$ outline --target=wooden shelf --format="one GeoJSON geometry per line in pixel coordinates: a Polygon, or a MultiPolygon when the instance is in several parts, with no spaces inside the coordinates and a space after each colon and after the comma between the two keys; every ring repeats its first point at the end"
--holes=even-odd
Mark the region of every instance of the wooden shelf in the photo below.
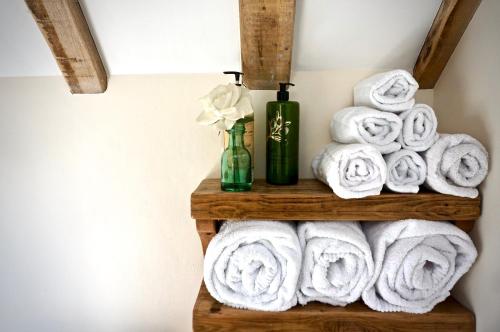
{"type": "MultiPolygon", "coordinates": [[[[339,198],[327,186],[316,180],[300,180],[296,186],[270,186],[263,180],[256,180],[251,192],[233,193],[221,191],[219,179],[205,179],[191,195],[191,213],[194,217],[204,252],[212,238],[217,232],[221,221],[228,220],[313,220],[317,221],[332,220],[391,221],[411,218],[428,220],[451,221],[465,231],[471,230],[480,213],[480,198],[472,199],[440,194],[427,191],[415,194],[382,193],[381,195],[349,200],[339,198]]],[[[220,304],[210,296],[206,289],[202,284],[193,312],[193,331],[200,331],[357,331],[475,331],[474,314],[451,298],[436,306],[432,312],[426,314],[382,313],[371,310],[360,301],[343,308],[319,303],[311,303],[303,307],[299,306],[284,312],[266,312],[234,309],[220,304]]]]}
{"type": "Polygon", "coordinates": [[[202,285],[193,311],[193,331],[220,331],[237,332],[248,331],[291,331],[295,332],[314,331],[318,332],[327,331],[420,331],[475,331],[475,318],[473,313],[451,298],[437,305],[432,312],[424,314],[392,313],[384,313],[373,311],[361,302],[357,302],[344,307],[336,307],[315,302],[302,306],[297,306],[285,312],[266,312],[236,309],[221,304],[211,297],[204,285],[202,285]]]}
{"type": "Polygon", "coordinates": [[[472,222],[480,216],[480,198],[472,199],[447,195],[426,191],[416,194],[405,194],[384,192],[380,195],[367,197],[359,199],[342,199],[335,195],[329,187],[316,180],[300,180],[298,184],[291,186],[275,186],[267,184],[264,180],[256,180],[250,192],[237,193],[223,192],[220,188],[220,183],[218,179],[205,179],[191,195],[191,211],[193,219],[209,219],[216,220],[238,219],[311,220],[354,220],[373,221],[398,220],[410,218],[433,220],[463,221],[472,222]]]}

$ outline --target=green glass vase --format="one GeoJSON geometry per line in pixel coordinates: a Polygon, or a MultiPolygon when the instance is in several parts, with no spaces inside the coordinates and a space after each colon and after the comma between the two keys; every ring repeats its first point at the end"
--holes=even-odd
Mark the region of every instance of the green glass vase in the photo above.
{"type": "Polygon", "coordinates": [[[228,144],[222,155],[221,162],[221,189],[224,191],[238,192],[251,190],[252,182],[252,162],[250,153],[246,148],[244,144],[245,122],[239,119],[231,129],[227,131],[229,139],[228,144]]]}

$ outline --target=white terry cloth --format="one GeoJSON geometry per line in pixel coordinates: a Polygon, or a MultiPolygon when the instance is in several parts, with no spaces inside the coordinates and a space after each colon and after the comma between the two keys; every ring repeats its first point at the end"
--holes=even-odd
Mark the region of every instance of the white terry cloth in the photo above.
{"type": "Polygon", "coordinates": [[[322,152],[315,157],[312,162],[312,168],[315,177],[330,186],[336,195],[342,198],[359,198],[367,196],[379,194],[385,182],[387,170],[385,162],[380,152],[373,146],[369,144],[343,144],[332,142],[325,147],[322,152]]]}
{"type": "Polygon", "coordinates": [[[435,142],[439,136],[436,131],[437,129],[437,119],[432,108],[424,104],[416,104],[413,108],[400,114],[399,115],[403,122],[402,130],[398,138],[399,143],[401,144],[403,148],[419,152],[429,149],[435,142]]]}
{"type": "Polygon", "coordinates": [[[394,70],[377,74],[372,76],[357,83],[354,88],[354,106],[366,106],[373,107],[380,110],[394,112],[399,112],[412,108],[415,102],[414,96],[418,88],[418,84],[411,74],[404,70],[394,70]]]}
{"type": "Polygon", "coordinates": [[[402,125],[402,121],[397,115],[392,113],[379,111],[368,107],[361,106],[357,107],[351,107],[345,108],[333,115],[330,125],[330,132],[332,140],[342,143],[366,143],[374,145],[382,154],[394,152],[401,149],[401,144],[396,141],[401,131],[402,125]]]}
{"type": "Polygon", "coordinates": [[[488,170],[488,153],[480,142],[474,138],[466,134],[441,134],[440,137],[432,147],[424,153],[424,158],[427,164],[427,177],[425,182],[428,187],[440,193],[464,197],[474,198],[478,196],[478,191],[476,188],[486,177],[488,170]]]}
{"type": "Polygon", "coordinates": [[[304,305],[311,301],[318,301],[335,305],[344,306],[357,300],[371,279],[374,271],[373,259],[370,248],[361,227],[358,222],[339,221],[335,222],[305,222],[299,224],[298,231],[299,241],[303,250],[303,262],[298,289],[298,302],[304,305]]]}
{"type": "Polygon", "coordinates": [[[409,219],[396,222],[368,222],[363,224],[363,229],[372,250],[375,267],[375,272],[372,280],[362,295],[363,301],[372,309],[384,312],[395,312],[400,311],[412,313],[425,313],[431,311],[436,304],[444,300],[450,295],[450,291],[462,275],[467,272],[477,257],[477,252],[469,236],[464,232],[450,223],[409,219]]]}
{"type": "Polygon", "coordinates": [[[218,301],[233,307],[267,311],[284,311],[297,304],[297,284],[301,266],[302,254],[294,223],[266,221],[230,221],[223,224],[219,232],[210,242],[206,252],[204,264],[204,280],[209,293],[218,301]]]}
{"type": "Polygon", "coordinates": [[[392,191],[403,193],[418,193],[420,185],[424,183],[427,173],[427,167],[425,162],[421,156],[414,151],[404,149],[384,156],[387,166],[387,172],[386,187],[392,191]]]}

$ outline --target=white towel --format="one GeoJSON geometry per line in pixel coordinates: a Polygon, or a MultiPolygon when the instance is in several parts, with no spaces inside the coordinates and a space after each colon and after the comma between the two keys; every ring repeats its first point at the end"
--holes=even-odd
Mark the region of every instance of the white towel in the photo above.
{"type": "Polygon", "coordinates": [[[335,193],[342,198],[359,198],[367,196],[379,194],[385,182],[387,170],[385,162],[380,152],[374,146],[367,144],[343,144],[332,142],[325,147],[322,152],[315,157],[312,162],[312,168],[315,177],[321,181],[329,185],[335,193]]]}
{"type": "Polygon", "coordinates": [[[390,153],[401,149],[401,144],[396,141],[401,131],[402,125],[402,121],[397,115],[392,113],[379,111],[368,107],[361,106],[359,107],[349,107],[335,113],[332,118],[330,125],[330,132],[332,140],[342,143],[366,143],[374,145],[382,154],[390,153]]]}
{"type": "Polygon", "coordinates": [[[476,188],[486,177],[488,170],[488,153],[480,142],[468,135],[464,134],[441,134],[440,137],[432,147],[424,153],[424,158],[427,164],[427,172],[426,185],[432,189],[440,193],[472,198],[478,197],[478,191],[476,188]]]}
{"type": "Polygon", "coordinates": [[[423,104],[416,104],[413,108],[400,114],[399,115],[403,122],[402,130],[398,138],[399,143],[401,144],[403,148],[419,152],[429,149],[435,142],[439,136],[436,132],[437,126],[437,120],[433,109],[427,105],[423,104]]]}
{"type": "Polygon", "coordinates": [[[299,241],[303,250],[303,262],[301,274],[299,279],[298,296],[299,303],[304,305],[311,301],[318,301],[335,305],[344,306],[357,300],[373,276],[374,266],[370,248],[358,222],[337,221],[339,222],[308,222],[300,223],[298,227],[299,241]]]}
{"type": "Polygon", "coordinates": [[[380,110],[394,112],[404,111],[412,108],[415,102],[414,96],[418,88],[418,84],[411,74],[404,70],[394,70],[374,75],[357,83],[354,88],[354,106],[366,106],[373,107],[380,110]]]}
{"type": "Polygon", "coordinates": [[[404,149],[384,156],[387,166],[387,172],[386,187],[392,191],[404,193],[418,193],[420,184],[423,184],[426,178],[427,170],[426,163],[420,155],[414,151],[404,149]]]}
{"type": "Polygon", "coordinates": [[[291,223],[264,221],[229,221],[224,223],[219,232],[210,242],[205,256],[204,267],[204,278],[206,286],[211,295],[219,302],[238,308],[243,308],[267,311],[284,311],[297,304],[297,285],[301,264],[302,254],[296,231],[295,225],[291,223]]]}
{"type": "Polygon", "coordinates": [[[467,272],[477,257],[477,252],[470,238],[467,234],[450,223],[418,220],[405,220],[397,222],[368,222],[363,224],[363,228],[372,251],[375,265],[375,273],[368,287],[363,293],[362,298],[369,307],[375,310],[385,312],[393,312],[400,311],[414,313],[425,313],[431,311],[436,304],[444,300],[450,295],[450,291],[461,276],[467,272]]]}

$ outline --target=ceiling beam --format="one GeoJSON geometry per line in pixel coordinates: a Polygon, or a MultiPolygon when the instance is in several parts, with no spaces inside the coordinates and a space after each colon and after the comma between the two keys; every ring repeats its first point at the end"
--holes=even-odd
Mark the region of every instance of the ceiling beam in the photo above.
{"type": "Polygon", "coordinates": [[[413,72],[415,78],[419,83],[421,89],[433,89],[447,63],[473,16],[481,1],[482,0],[443,0],[418,57],[413,72]]]}
{"type": "Polygon", "coordinates": [[[107,75],[78,0],[26,0],[27,5],[46,40],[66,81],[70,88],[71,93],[76,94],[103,93],[107,87],[107,75]]]}
{"type": "Polygon", "coordinates": [[[248,89],[265,90],[277,89],[279,82],[288,82],[290,78],[290,73],[293,43],[294,18],[295,14],[295,0],[239,0],[242,69],[244,73],[243,80],[248,89]]]}

